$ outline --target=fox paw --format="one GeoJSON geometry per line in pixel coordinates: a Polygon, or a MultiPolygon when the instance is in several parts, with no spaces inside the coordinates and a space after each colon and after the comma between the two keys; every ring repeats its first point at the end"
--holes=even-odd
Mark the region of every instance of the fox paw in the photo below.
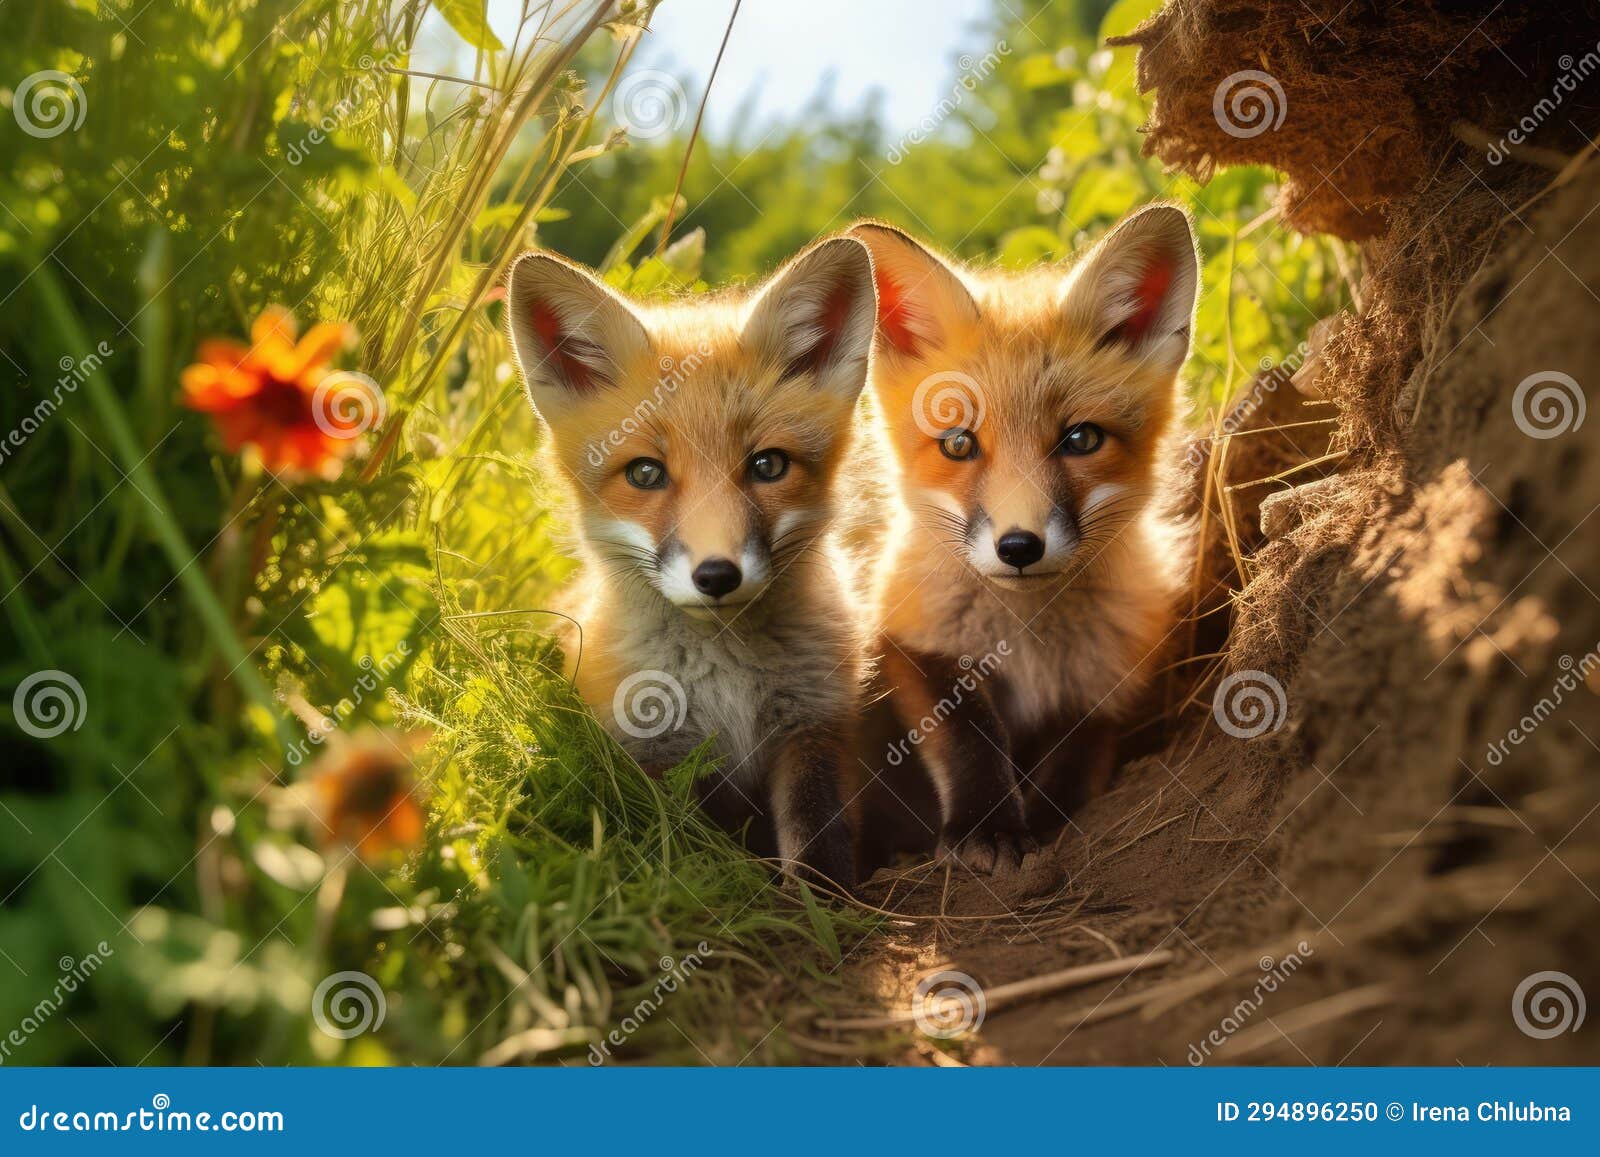
{"type": "Polygon", "coordinates": [[[1020,871],[1026,855],[1037,850],[1038,843],[1026,833],[1006,831],[973,832],[958,840],[942,839],[937,854],[940,861],[956,863],[977,874],[1008,876],[1020,871]]]}
{"type": "Polygon", "coordinates": [[[831,894],[841,892],[852,895],[857,884],[852,843],[843,829],[828,828],[808,842],[797,856],[780,857],[782,871],[787,882],[802,880],[831,894]]]}

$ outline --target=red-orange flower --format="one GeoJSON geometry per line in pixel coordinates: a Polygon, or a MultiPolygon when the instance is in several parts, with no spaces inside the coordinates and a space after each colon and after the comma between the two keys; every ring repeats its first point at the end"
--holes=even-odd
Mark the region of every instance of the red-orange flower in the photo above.
{"type": "Polygon", "coordinates": [[[379,737],[366,742],[351,741],[327,753],[313,770],[310,779],[318,834],[324,846],[345,845],[354,848],[362,859],[372,862],[395,850],[409,850],[422,842],[426,816],[415,790],[414,778],[404,739],[389,742],[379,737]]]}
{"type": "Polygon", "coordinates": [[[297,339],[297,325],[289,311],[273,305],[262,312],[252,326],[250,346],[223,338],[200,343],[196,363],[184,369],[181,379],[184,403],[191,409],[211,414],[229,451],[236,452],[248,445],[256,447],[267,470],[331,476],[357,447],[359,435],[382,418],[382,399],[375,385],[358,375],[335,373],[327,363],[351,340],[349,325],[321,322],[297,339]],[[362,416],[352,423],[352,408],[362,416]]]}

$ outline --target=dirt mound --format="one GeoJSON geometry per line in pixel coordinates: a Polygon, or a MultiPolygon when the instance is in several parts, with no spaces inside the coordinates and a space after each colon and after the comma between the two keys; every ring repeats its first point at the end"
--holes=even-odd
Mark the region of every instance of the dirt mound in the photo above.
{"type": "MultiPolygon", "coordinates": [[[[1594,49],[1595,7],[1591,3],[1520,5],[1484,0],[1417,0],[1380,4],[1326,0],[1173,0],[1131,35],[1110,43],[1139,46],[1139,86],[1156,95],[1146,152],[1205,180],[1217,165],[1263,163],[1288,172],[1281,199],[1287,220],[1301,229],[1361,240],[1384,233],[1392,222],[1391,206],[1416,193],[1448,151],[1455,124],[1477,125],[1493,138],[1516,126],[1540,96],[1565,94],[1560,77],[1574,70],[1573,52],[1594,49]]],[[[1586,143],[1565,116],[1548,116],[1529,133],[1539,146],[1574,151],[1586,143]]]]}
{"type": "MultiPolygon", "coordinates": [[[[1139,33],[1141,78],[1157,92],[1152,149],[1177,165],[1268,159],[1287,168],[1286,205],[1295,221],[1370,239],[1355,311],[1329,327],[1297,389],[1273,389],[1196,463],[1190,496],[1205,527],[1187,708],[1164,749],[1125,768],[1116,789],[1087,808],[1030,876],[1006,886],[928,868],[879,876],[872,899],[903,916],[890,945],[854,969],[854,1001],[905,1007],[918,980],[939,969],[965,973],[988,990],[1077,964],[1160,949],[1176,954],[1166,966],[991,1012],[965,1060],[1070,1063],[1597,1063],[1600,1036],[1567,1030],[1584,996],[1600,992],[1600,766],[1600,422],[1583,422],[1600,370],[1600,156],[1552,172],[1514,160],[1496,167],[1450,132],[1463,106],[1493,109],[1502,98],[1493,48],[1471,43],[1475,26],[1530,69],[1519,90],[1528,103],[1571,34],[1573,13],[1466,3],[1387,6],[1176,0],[1139,33]],[[1219,133],[1210,102],[1218,78],[1251,64],[1272,70],[1305,118],[1248,142],[1219,133]],[[1360,221],[1327,208],[1316,186],[1321,179],[1357,204],[1360,221]],[[1269,432],[1331,411],[1337,422],[1269,432]],[[1245,485],[1322,459],[1256,489],[1245,485]]],[[[1600,127],[1570,120],[1548,137],[1600,127]]]]}

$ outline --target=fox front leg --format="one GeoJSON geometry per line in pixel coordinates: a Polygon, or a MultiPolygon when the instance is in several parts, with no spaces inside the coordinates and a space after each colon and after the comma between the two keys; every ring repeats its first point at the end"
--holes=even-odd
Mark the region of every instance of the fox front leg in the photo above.
{"type": "Polygon", "coordinates": [[[1009,748],[1003,726],[982,692],[970,687],[971,679],[955,661],[943,656],[906,652],[889,642],[882,664],[897,719],[918,742],[919,752],[940,801],[941,825],[938,854],[980,873],[1011,872],[1020,867],[1023,856],[1035,847],[1026,826],[1022,798],[1008,752],[1009,748]]]}
{"type": "Polygon", "coordinates": [[[788,736],[779,746],[770,781],[771,807],[779,855],[786,873],[803,877],[809,873],[834,888],[849,890],[855,886],[854,843],[845,807],[841,802],[839,786],[843,762],[850,750],[848,727],[842,722],[805,729],[788,736]]]}

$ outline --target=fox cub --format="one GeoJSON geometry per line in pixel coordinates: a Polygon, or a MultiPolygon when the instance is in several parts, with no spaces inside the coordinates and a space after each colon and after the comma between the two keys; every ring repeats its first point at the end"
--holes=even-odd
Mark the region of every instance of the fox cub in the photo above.
{"type": "Polygon", "coordinates": [[[702,806],[731,830],[748,824],[753,849],[846,886],[854,883],[853,843],[838,784],[851,747],[865,641],[831,535],[836,479],[854,433],[853,409],[864,386],[876,315],[869,252],[855,239],[834,237],[799,254],[758,290],[649,305],[627,300],[581,268],[544,252],[527,253],[513,267],[509,289],[510,333],[531,401],[549,429],[551,456],[573,499],[580,550],[588,563],[577,617],[585,631],[576,687],[606,727],[647,770],[659,774],[713,736],[721,768],[700,784],[702,806]]]}
{"type": "MultiPolygon", "coordinates": [[[[889,765],[914,757],[931,780],[937,804],[940,851],[981,872],[1014,870],[1037,835],[1058,826],[1086,781],[1109,778],[1117,733],[1149,682],[1163,641],[1174,627],[1182,550],[1151,506],[1162,445],[1178,406],[1177,376],[1188,352],[1198,279],[1195,239],[1182,211],[1161,205],[1133,214],[1068,270],[1054,265],[1017,273],[963,269],[890,226],[863,222],[850,231],[872,250],[879,305],[871,384],[897,468],[902,509],[882,564],[877,598],[882,677],[904,742],[888,752],[889,765]]],[[[868,768],[882,769],[886,753],[862,745],[868,768]]]]}

